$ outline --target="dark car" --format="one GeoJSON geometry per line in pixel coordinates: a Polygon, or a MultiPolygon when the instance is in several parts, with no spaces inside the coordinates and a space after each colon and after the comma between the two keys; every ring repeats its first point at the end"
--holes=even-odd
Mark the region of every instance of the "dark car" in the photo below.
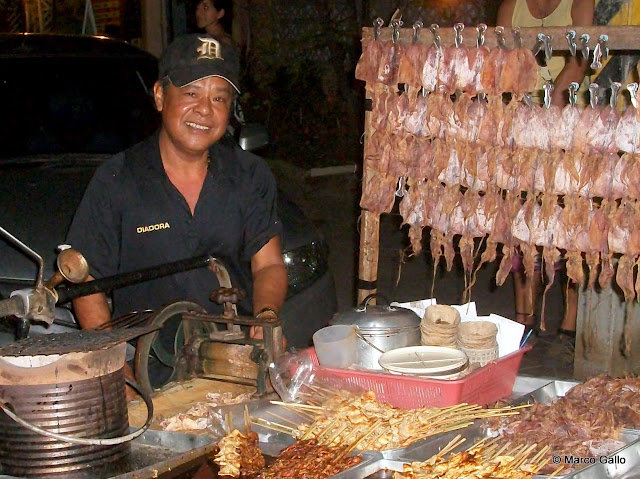
{"type": "MultiPolygon", "coordinates": [[[[0,225],[45,258],[45,278],[52,276],[57,246],[63,242],[75,210],[96,167],[109,156],[138,142],[154,131],[159,123],[159,116],[152,103],[151,88],[157,77],[157,59],[150,54],[123,42],[105,38],[24,34],[0,34],[0,96],[3,112],[0,122],[0,225]]],[[[333,279],[328,268],[328,247],[300,208],[280,193],[277,205],[284,229],[282,240],[289,281],[289,295],[281,313],[289,346],[301,347],[308,345],[314,331],[325,325],[336,311],[336,297],[333,279]]],[[[0,298],[6,298],[12,291],[32,285],[38,269],[33,260],[7,242],[0,240],[0,298]]],[[[67,305],[56,309],[57,324],[73,322],[72,309],[67,305]]],[[[57,331],[55,324],[48,331],[57,331]]]]}

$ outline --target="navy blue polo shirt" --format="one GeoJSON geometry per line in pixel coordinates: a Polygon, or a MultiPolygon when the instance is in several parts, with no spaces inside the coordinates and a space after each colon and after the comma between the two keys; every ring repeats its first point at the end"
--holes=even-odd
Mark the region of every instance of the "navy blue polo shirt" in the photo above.
{"type": "MultiPolygon", "coordinates": [[[[251,298],[252,282],[250,260],[271,238],[280,234],[281,228],[276,209],[276,183],[268,166],[264,160],[235,146],[218,143],[211,147],[209,168],[193,215],[185,199],[170,181],[162,167],[157,133],[141,143],[109,159],[97,169],[77,210],[66,241],[87,258],[92,276],[100,278],[207,254],[219,258],[230,272],[233,287],[242,287],[248,294],[240,306],[241,314],[252,314],[251,298]]],[[[222,308],[208,301],[210,293],[219,287],[215,274],[205,267],[115,290],[113,294],[115,316],[132,311],[157,308],[170,302],[186,300],[197,302],[212,312],[220,312],[222,308]]]]}

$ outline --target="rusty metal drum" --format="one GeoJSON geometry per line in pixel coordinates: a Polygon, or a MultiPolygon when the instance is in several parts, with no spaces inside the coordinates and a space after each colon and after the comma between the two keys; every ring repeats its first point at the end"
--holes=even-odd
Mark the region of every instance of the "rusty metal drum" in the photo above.
{"type": "MultiPolygon", "coordinates": [[[[57,434],[81,438],[113,438],[126,435],[129,430],[126,399],[124,393],[125,385],[124,366],[126,345],[122,343],[113,347],[95,351],[42,356],[0,357],[0,401],[20,418],[37,427],[57,434]]],[[[76,479],[106,477],[98,471],[109,469],[111,464],[125,457],[130,452],[130,444],[126,442],[115,445],[93,445],[73,444],[44,436],[19,424],[0,410],[0,474],[41,478],[60,477],[76,479]]]]}

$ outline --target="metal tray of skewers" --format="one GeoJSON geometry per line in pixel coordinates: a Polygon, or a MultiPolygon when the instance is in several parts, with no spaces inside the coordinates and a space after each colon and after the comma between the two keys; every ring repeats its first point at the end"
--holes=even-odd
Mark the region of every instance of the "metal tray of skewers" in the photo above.
{"type": "MultiPolygon", "coordinates": [[[[484,409],[480,406],[464,404],[439,408],[428,408],[402,412],[401,416],[397,416],[393,428],[383,420],[394,413],[386,408],[393,409],[378,402],[370,396],[367,404],[366,394],[357,399],[358,407],[351,403],[343,403],[337,409],[349,415],[351,421],[370,431],[369,442],[359,442],[356,438],[359,434],[345,430],[344,420],[338,419],[338,415],[333,419],[322,417],[325,411],[322,406],[264,400],[253,401],[244,405],[221,406],[213,410],[213,415],[218,416],[218,422],[224,425],[224,432],[234,429],[243,430],[249,422],[252,430],[258,435],[259,447],[267,454],[274,450],[278,451],[300,439],[315,438],[326,444],[332,444],[336,441],[366,450],[379,451],[384,459],[397,459],[405,456],[405,451],[413,444],[420,444],[443,432],[468,426],[478,417],[487,417],[484,409]],[[319,417],[326,422],[319,424],[313,421],[319,417]],[[367,416],[361,412],[367,408],[367,416]],[[376,426],[376,419],[380,420],[376,426]]],[[[506,414],[513,414],[512,406],[504,407],[506,414]]],[[[216,433],[221,436],[225,433],[221,431],[216,433]]]]}
{"type": "MultiPolygon", "coordinates": [[[[494,433],[486,425],[485,421],[477,421],[473,425],[458,431],[452,431],[414,444],[405,449],[403,455],[393,459],[381,457],[376,461],[361,464],[348,471],[336,475],[333,479],[385,479],[393,477],[393,471],[402,472],[405,464],[425,461],[438,454],[458,436],[466,440],[447,452],[453,454],[463,451],[482,440],[490,437],[494,433]]],[[[597,457],[594,464],[569,474],[556,473],[553,477],[557,478],[596,479],[631,479],[630,473],[640,466],[640,437],[632,431],[624,430],[620,438],[624,446],[605,458],[608,463],[602,465],[597,457]]],[[[532,477],[542,479],[550,476],[539,474],[532,477]]]]}
{"type": "MultiPolygon", "coordinates": [[[[281,449],[294,443],[295,439],[292,435],[300,424],[309,424],[313,422],[314,416],[310,412],[306,412],[303,405],[287,405],[278,401],[273,401],[261,399],[242,404],[225,406],[221,406],[212,410],[223,422],[225,428],[242,430],[244,423],[243,416],[246,403],[248,414],[251,418],[251,428],[258,436],[260,449],[267,455],[275,456],[281,449]]],[[[383,450],[379,452],[381,458],[394,459],[402,456],[407,447],[383,450]]]]}

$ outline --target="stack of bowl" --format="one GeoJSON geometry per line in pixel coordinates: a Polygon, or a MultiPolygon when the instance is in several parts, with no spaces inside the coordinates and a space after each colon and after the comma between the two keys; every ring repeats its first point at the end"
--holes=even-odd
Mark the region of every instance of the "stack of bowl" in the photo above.
{"type": "Polygon", "coordinates": [[[457,332],[461,319],[459,312],[453,307],[445,305],[430,305],[426,310],[420,326],[421,330],[421,344],[428,346],[440,346],[457,348],[457,332]]]}

